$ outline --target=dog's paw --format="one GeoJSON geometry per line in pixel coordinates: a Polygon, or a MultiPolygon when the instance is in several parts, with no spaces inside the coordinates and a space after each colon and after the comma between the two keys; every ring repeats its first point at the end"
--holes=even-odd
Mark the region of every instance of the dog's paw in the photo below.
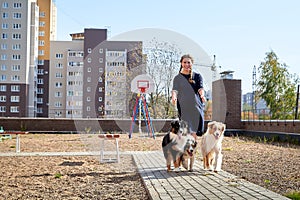
{"type": "Polygon", "coordinates": [[[189,169],[189,172],[193,172],[194,170],[193,169],[189,169]]]}
{"type": "Polygon", "coordinates": [[[178,168],[174,168],[174,170],[173,171],[177,173],[181,171],[179,167],[178,168]]]}

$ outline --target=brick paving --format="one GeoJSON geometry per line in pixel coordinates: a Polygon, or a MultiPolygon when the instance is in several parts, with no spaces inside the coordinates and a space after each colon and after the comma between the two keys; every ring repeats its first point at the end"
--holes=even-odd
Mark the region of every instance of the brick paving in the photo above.
{"type": "Polygon", "coordinates": [[[217,173],[204,170],[200,161],[196,161],[193,172],[186,171],[183,169],[179,172],[167,172],[164,158],[162,152],[158,151],[153,152],[137,152],[133,153],[133,156],[138,168],[138,170],[150,195],[153,200],[157,200],[161,199],[164,200],[169,199],[173,200],[186,199],[207,199],[211,200],[222,199],[234,199],[238,200],[245,199],[249,200],[260,199],[270,199],[274,200],[289,199],[285,197],[259,186],[246,181],[224,171],[217,173]]]}

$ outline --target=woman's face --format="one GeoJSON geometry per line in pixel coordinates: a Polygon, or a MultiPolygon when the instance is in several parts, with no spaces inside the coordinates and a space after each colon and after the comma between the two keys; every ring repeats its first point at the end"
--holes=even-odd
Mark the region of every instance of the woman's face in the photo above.
{"type": "Polygon", "coordinates": [[[190,71],[192,66],[192,60],[189,58],[184,58],[181,63],[183,69],[187,71],[190,71]]]}

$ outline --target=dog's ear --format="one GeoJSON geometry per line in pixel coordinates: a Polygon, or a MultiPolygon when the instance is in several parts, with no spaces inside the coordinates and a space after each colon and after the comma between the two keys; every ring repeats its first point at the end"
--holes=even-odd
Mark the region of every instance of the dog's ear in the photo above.
{"type": "Polygon", "coordinates": [[[208,123],[208,128],[212,128],[213,126],[216,122],[217,121],[212,121],[208,123]]]}
{"type": "Polygon", "coordinates": [[[222,128],[222,132],[224,132],[226,128],[226,124],[222,123],[221,122],[222,128]]]}

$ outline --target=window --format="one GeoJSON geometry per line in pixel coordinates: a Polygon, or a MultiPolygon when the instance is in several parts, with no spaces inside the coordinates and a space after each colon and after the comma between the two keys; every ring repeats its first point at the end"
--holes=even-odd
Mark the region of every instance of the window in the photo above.
{"type": "Polygon", "coordinates": [[[89,47],[87,50],[88,53],[91,53],[92,51],[91,47],[90,49],[89,47]]]}
{"type": "Polygon", "coordinates": [[[6,96],[5,95],[1,95],[0,98],[0,102],[6,102],[6,96]]]}
{"type": "Polygon", "coordinates": [[[6,106],[0,106],[0,112],[6,112],[6,106]]]}
{"type": "Polygon", "coordinates": [[[6,50],[8,45],[6,44],[1,44],[1,48],[2,50],[6,50]]]}
{"type": "Polygon", "coordinates": [[[45,43],[44,40],[39,40],[39,46],[44,46],[45,43]]]}
{"type": "Polygon", "coordinates": [[[56,63],[55,67],[58,68],[63,68],[63,64],[60,63],[56,63]]]}
{"type": "Polygon", "coordinates": [[[37,98],[37,103],[39,104],[43,104],[43,98],[37,98]]]}
{"type": "Polygon", "coordinates": [[[39,24],[40,27],[44,27],[45,26],[45,22],[44,21],[40,21],[39,24]]]}
{"type": "Polygon", "coordinates": [[[45,31],[39,31],[39,36],[45,36],[45,31]]]}
{"type": "Polygon", "coordinates": [[[88,95],[87,100],[89,103],[91,100],[91,99],[88,95]]]}
{"type": "Polygon", "coordinates": [[[103,48],[99,49],[99,53],[102,54],[103,53],[103,49],[101,49],[103,48]]]}
{"type": "Polygon", "coordinates": [[[11,76],[11,80],[14,81],[20,81],[20,76],[16,75],[12,75],[14,76],[11,76]]]}
{"type": "Polygon", "coordinates": [[[87,82],[91,82],[91,77],[87,77],[87,82]]]}
{"type": "Polygon", "coordinates": [[[60,92],[55,92],[55,97],[62,97],[62,93],[60,92]]]}
{"type": "Polygon", "coordinates": [[[11,96],[11,102],[20,102],[20,96],[11,96]]]}
{"type": "Polygon", "coordinates": [[[99,77],[98,81],[101,82],[102,82],[102,77],[99,77]]]}
{"type": "Polygon", "coordinates": [[[7,76],[2,74],[0,78],[0,81],[6,81],[7,78],[5,77],[7,76]]]}
{"type": "Polygon", "coordinates": [[[2,34],[1,38],[4,39],[8,39],[8,34],[6,33],[2,33],[2,34]]]}
{"type": "Polygon", "coordinates": [[[91,58],[88,58],[87,61],[89,63],[91,63],[91,58]]]}
{"type": "Polygon", "coordinates": [[[38,69],[37,74],[39,75],[43,75],[44,73],[44,69],[38,69]]]}
{"type": "Polygon", "coordinates": [[[7,2],[3,2],[2,7],[3,8],[8,8],[9,6],[7,2]]]}
{"type": "Polygon", "coordinates": [[[7,70],[7,66],[4,64],[2,64],[1,67],[1,71],[6,71],[7,70]]]}
{"type": "Polygon", "coordinates": [[[21,24],[16,24],[15,22],[12,26],[13,29],[21,29],[21,24]]]}
{"type": "Polygon", "coordinates": [[[99,58],[99,63],[103,63],[103,58],[99,58]]]}
{"type": "Polygon", "coordinates": [[[1,54],[1,60],[7,60],[7,55],[5,54],[1,54]]]}
{"type": "Polygon", "coordinates": [[[99,99],[99,102],[102,102],[102,97],[99,97],[98,101],[99,99]]]}
{"type": "Polygon", "coordinates": [[[6,23],[2,23],[2,29],[8,29],[8,24],[6,23]]]}
{"type": "Polygon", "coordinates": [[[6,85],[0,85],[0,91],[2,92],[6,92],[6,87],[7,89],[6,85]]]}
{"type": "Polygon", "coordinates": [[[43,108],[42,107],[38,107],[37,109],[37,113],[39,113],[39,114],[43,113],[43,108]]]}
{"type": "Polygon", "coordinates": [[[20,71],[21,67],[21,65],[12,65],[11,70],[14,71],[20,71]]]}
{"type": "Polygon", "coordinates": [[[44,50],[38,50],[38,55],[44,55],[44,50]]]}
{"type": "Polygon", "coordinates": [[[3,19],[7,19],[8,17],[8,13],[3,13],[2,16],[3,19]]]}
{"type": "Polygon", "coordinates": [[[57,53],[55,57],[58,59],[62,59],[63,58],[63,54],[61,54],[57,53]]]}
{"type": "Polygon", "coordinates": [[[70,90],[69,92],[68,90],[67,96],[74,96],[74,91],[70,90]]]}
{"type": "Polygon", "coordinates": [[[54,106],[57,107],[62,107],[62,103],[59,101],[58,101],[54,103],[54,106]]]}
{"type": "Polygon", "coordinates": [[[62,78],[63,77],[62,73],[59,72],[55,74],[55,77],[58,78],[62,78]]]}
{"type": "Polygon", "coordinates": [[[44,65],[44,60],[38,60],[38,65],[44,65]]]}
{"type": "Polygon", "coordinates": [[[88,67],[87,70],[87,72],[91,72],[91,67],[88,67]]]}
{"type": "Polygon", "coordinates": [[[14,3],[13,6],[13,8],[21,8],[22,6],[22,4],[20,3],[14,3]]]}
{"type": "Polygon", "coordinates": [[[12,65],[12,71],[20,71],[20,65],[12,65]]]}
{"type": "Polygon", "coordinates": [[[43,84],[43,79],[38,79],[37,82],[37,84],[43,84]]]}
{"type": "Polygon", "coordinates": [[[20,85],[11,85],[11,91],[14,92],[20,92],[20,85]]]}
{"type": "Polygon", "coordinates": [[[16,19],[21,19],[21,13],[13,13],[13,18],[16,19]]]}
{"type": "Polygon", "coordinates": [[[45,12],[40,12],[39,15],[39,17],[45,17],[45,12]]]}
{"type": "Polygon", "coordinates": [[[99,72],[102,73],[103,73],[103,68],[99,68],[99,72]]]}
{"type": "Polygon", "coordinates": [[[17,54],[13,54],[12,56],[12,60],[20,60],[21,59],[21,55],[17,54]]]}
{"type": "Polygon", "coordinates": [[[11,106],[10,108],[10,112],[13,113],[18,113],[19,111],[19,106],[11,106]]]}
{"type": "Polygon", "coordinates": [[[61,88],[62,87],[62,83],[60,82],[56,82],[55,85],[56,88],[61,88]]]}
{"type": "Polygon", "coordinates": [[[102,87],[99,87],[98,91],[100,92],[104,91],[102,89],[102,87]]]}
{"type": "Polygon", "coordinates": [[[43,92],[43,88],[37,88],[37,94],[45,94],[43,92]]]}
{"type": "Polygon", "coordinates": [[[14,33],[12,36],[12,39],[19,40],[21,39],[21,34],[17,33],[19,34],[14,33]]]}
{"type": "Polygon", "coordinates": [[[91,92],[91,87],[87,87],[87,92],[91,92]]]}
{"type": "Polygon", "coordinates": [[[12,47],[13,50],[20,50],[21,48],[21,44],[13,44],[12,47]]]}

